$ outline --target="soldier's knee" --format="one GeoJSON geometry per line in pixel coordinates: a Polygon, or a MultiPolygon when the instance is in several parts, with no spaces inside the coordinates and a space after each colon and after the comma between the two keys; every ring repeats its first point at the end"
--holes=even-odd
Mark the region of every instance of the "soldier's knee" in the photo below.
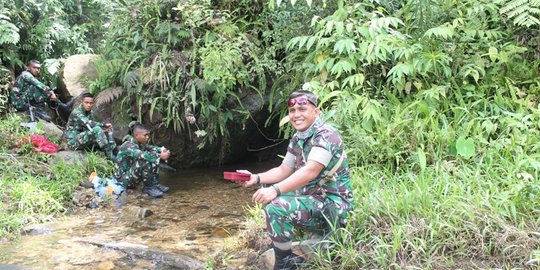
{"type": "Polygon", "coordinates": [[[268,216],[289,216],[289,211],[281,204],[275,200],[273,200],[273,201],[266,205],[265,208],[265,212],[266,212],[268,216]]]}

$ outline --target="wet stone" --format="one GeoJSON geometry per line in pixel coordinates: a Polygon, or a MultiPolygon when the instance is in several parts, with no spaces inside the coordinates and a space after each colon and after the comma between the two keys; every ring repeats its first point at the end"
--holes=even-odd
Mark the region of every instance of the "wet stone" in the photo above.
{"type": "Polygon", "coordinates": [[[122,215],[123,217],[134,218],[145,218],[152,215],[154,213],[150,209],[142,207],[136,206],[126,206],[121,208],[122,215]]]}
{"type": "Polygon", "coordinates": [[[51,234],[53,231],[53,229],[43,226],[39,226],[39,225],[37,226],[32,226],[25,229],[25,234],[28,235],[38,235],[51,234]]]}

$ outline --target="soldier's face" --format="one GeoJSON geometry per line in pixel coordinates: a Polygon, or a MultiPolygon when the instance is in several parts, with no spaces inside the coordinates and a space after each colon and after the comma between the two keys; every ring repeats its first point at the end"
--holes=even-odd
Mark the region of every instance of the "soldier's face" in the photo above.
{"type": "Polygon", "coordinates": [[[28,68],[29,72],[36,77],[39,76],[40,72],[41,65],[40,64],[32,63],[28,66],[28,68]]]}
{"type": "Polygon", "coordinates": [[[82,105],[85,111],[89,111],[93,108],[94,104],[94,102],[93,98],[89,97],[85,97],[82,101],[82,105]]]}
{"type": "Polygon", "coordinates": [[[289,121],[293,126],[296,130],[301,132],[307,130],[314,122],[320,114],[320,110],[316,106],[309,102],[302,103],[297,101],[293,106],[289,106],[289,111],[288,115],[289,117],[289,121]]]}
{"type": "Polygon", "coordinates": [[[147,130],[140,130],[136,132],[135,131],[134,137],[137,142],[137,143],[142,144],[147,144],[149,140],[150,134],[151,133],[147,130]]]}

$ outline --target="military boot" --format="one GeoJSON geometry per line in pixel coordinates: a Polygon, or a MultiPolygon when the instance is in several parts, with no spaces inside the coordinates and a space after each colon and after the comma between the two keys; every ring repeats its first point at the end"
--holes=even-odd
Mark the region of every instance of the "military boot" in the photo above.
{"type": "Polygon", "coordinates": [[[46,110],[45,103],[38,103],[34,105],[33,106],[33,112],[34,116],[48,122],[50,122],[52,119],[46,110]]]}
{"type": "Polygon", "coordinates": [[[51,101],[49,105],[50,108],[54,110],[59,109],[59,110],[68,114],[71,113],[71,108],[74,102],[74,100],[72,97],[68,102],[64,103],[59,99],[58,99],[55,101],[51,101]]]}
{"type": "Polygon", "coordinates": [[[143,192],[147,194],[152,197],[162,197],[164,194],[154,183],[151,179],[148,180],[144,182],[143,192]]]}
{"type": "Polygon", "coordinates": [[[68,102],[64,103],[59,100],[57,100],[58,105],[59,109],[69,114],[72,110],[72,106],[75,100],[72,97],[68,102]]]}
{"type": "Polygon", "coordinates": [[[159,176],[156,175],[153,179],[152,182],[153,180],[153,185],[157,187],[158,189],[164,193],[170,190],[171,189],[167,186],[163,185],[159,183],[159,176]]]}
{"type": "Polygon", "coordinates": [[[275,262],[273,270],[290,270],[297,269],[297,267],[303,263],[304,263],[304,259],[301,257],[294,254],[293,254],[291,249],[286,250],[282,250],[274,246],[275,262]]]}

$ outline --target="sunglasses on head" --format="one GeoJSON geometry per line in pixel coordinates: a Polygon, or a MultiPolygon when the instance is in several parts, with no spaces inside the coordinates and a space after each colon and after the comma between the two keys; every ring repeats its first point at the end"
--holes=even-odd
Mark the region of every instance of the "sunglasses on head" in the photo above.
{"type": "Polygon", "coordinates": [[[291,98],[288,101],[288,107],[292,107],[297,104],[302,106],[303,105],[308,105],[306,104],[311,103],[313,104],[308,98],[304,96],[299,96],[301,97],[291,98]]]}

